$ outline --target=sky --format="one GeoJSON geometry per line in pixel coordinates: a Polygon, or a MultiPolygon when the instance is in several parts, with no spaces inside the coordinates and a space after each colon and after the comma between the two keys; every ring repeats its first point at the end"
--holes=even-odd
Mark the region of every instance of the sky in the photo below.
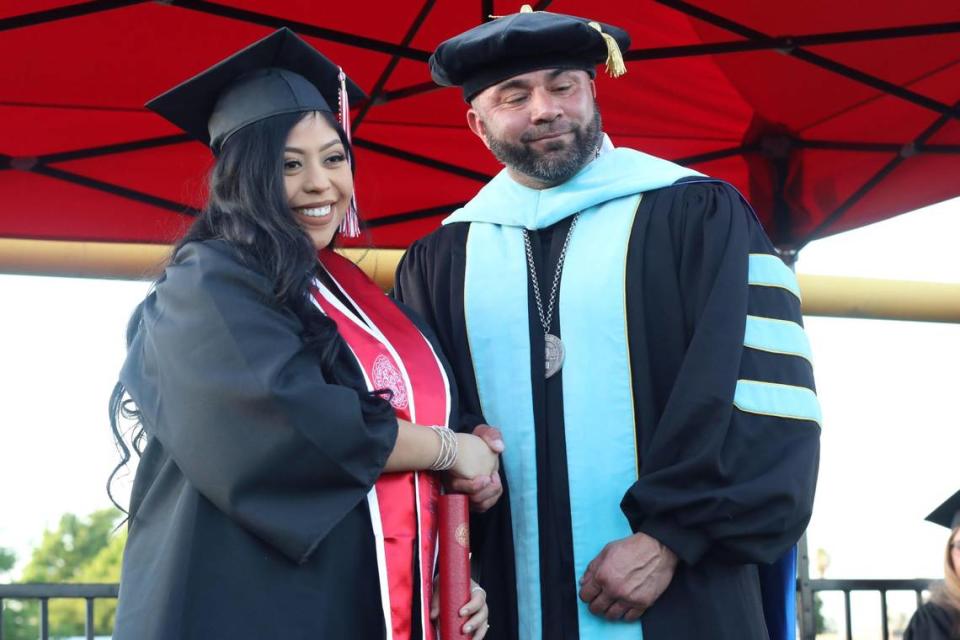
{"type": "MultiPolygon", "coordinates": [[[[826,577],[901,578],[941,576],[945,529],[923,521],[923,517],[960,488],[960,397],[957,392],[957,366],[960,362],[960,324],[910,322],[807,317],[805,322],[813,350],[817,385],[824,416],[820,475],[813,517],[809,529],[809,551],[824,548],[831,558],[826,577]]],[[[796,271],[805,273],[960,283],[960,265],[956,244],[960,234],[960,198],[813,243],[801,251],[796,271]]]]}
{"type": "MultiPolygon", "coordinates": [[[[941,576],[945,530],[922,521],[925,515],[960,487],[960,405],[955,368],[960,361],[960,325],[809,317],[805,320],[813,350],[818,389],[824,416],[819,486],[808,538],[816,578],[816,549],[824,549],[829,558],[824,576],[834,578],[904,578],[941,576]]],[[[15,549],[22,565],[46,528],[55,527],[63,512],[85,514],[110,505],[105,489],[106,478],[118,460],[107,417],[108,398],[124,356],[124,329],[129,313],[146,292],[149,283],[139,282],[0,275],[0,391],[0,546],[15,549]]],[[[957,240],[960,236],[960,202],[959,198],[864,228],[811,243],[799,254],[797,273],[960,282],[957,240]]],[[[130,483],[119,483],[116,491],[125,504],[130,483]]]]}

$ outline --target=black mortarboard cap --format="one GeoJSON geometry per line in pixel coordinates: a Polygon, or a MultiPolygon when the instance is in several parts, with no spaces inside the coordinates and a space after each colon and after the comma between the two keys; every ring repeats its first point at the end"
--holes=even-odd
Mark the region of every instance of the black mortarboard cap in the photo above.
{"type": "MultiPolygon", "coordinates": [[[[210,147],[217,153],[226,139],[242,127],[275,115],[312,111],[338,112],[339,67],[287,28],[281,28],[148,102],[146,106],[210,147]]],[[[351,103],[367,97],[356,84],[346,79],[347,94],[351,103]]]]}
{"type": "Polygon", "coordinates": [[[487,88],[516,75],[543,69],[582,69],[594,74],[596,65],[607,62],[611,75],[618,76],[626,71],[620,54],[631,46],[628,33],[617,27],[570,15],[531,10],[526,5],[521,12],[501,17],[473,28],[441,43],[429,59],[432,78],[440,86],[461,86],[467,101],[487,88]]]}
{"type": "Polygon", "coordinates": [[[958,491],[926,517],[926,520],[951,529],[960,525],[960,491],[958,491]]]}

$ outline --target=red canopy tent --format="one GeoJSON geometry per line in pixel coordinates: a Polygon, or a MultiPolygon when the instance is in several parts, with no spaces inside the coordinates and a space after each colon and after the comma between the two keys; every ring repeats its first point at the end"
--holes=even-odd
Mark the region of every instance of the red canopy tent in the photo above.
{"type": "MultiPolygon", "coordinates": [[[[499,168],[465,126],[464,105],[458,91],[433,87],[425,61],[436,43],[493,15],[518,11],[520,1],[414,0],[330,3],[254,0],[91,0],[21,0],[0,5],[0,238],[168,243],[182,231],[203,201],[203,174],[210,162],[209,151],[142,107],[144,101],[278,27],[289,26],[338,63],[372,96],[354,111],[360,204],[377,247],[402,247],[436,226],[441,218],[470,197],[499,168]]],[[[874,0],[867,10],[833,0],[758,2],[751,0],[541,0],[534,8],[581,15],[623,26],[633,37],[626,77],[597,81],[605,127],[616,143],[641,149],[731,181],[752,201],[777,245],[793,250],[816,238],[863,225],[960,194],[960,111],[960,3],[955,0],[874,0]]]]}

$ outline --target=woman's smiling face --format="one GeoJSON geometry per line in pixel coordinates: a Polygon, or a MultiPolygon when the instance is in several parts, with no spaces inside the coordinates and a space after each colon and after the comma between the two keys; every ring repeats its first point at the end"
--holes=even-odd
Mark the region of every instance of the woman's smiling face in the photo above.
{"type": "Polygon", "coordinates": [[[283,168],[286,197],[298,223],[308,233],[317,251],[328,246],[345,215],[353,194],[354,184],[346,150],[337,132],[321,114],[315,112],[309,113],[292,128],[287,138],[283,160],[283,168]]]}

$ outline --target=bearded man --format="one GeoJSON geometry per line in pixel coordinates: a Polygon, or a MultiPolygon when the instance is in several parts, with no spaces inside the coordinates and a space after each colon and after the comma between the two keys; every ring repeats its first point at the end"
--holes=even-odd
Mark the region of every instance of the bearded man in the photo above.
{"type": "Polygon", "coordinates": [[[433,77],[440,85],[461,87],[468,105],[467,124],[506,168],[437,231],[412,245],[398,269],[395,293],[431,323],[455,369],[467,429],[505,448],[500,479],[453,487],[473,495],[475,566],[489,592],[491,638],[582,638],[668,640],[757,640],[792,635],[794,546],[810,517],[818,465],[820,417],[796,281],[765,235],[750,207],[732,186],[635,150],[615,147],[604,133],[596,101],[595,66],[606,60],[615,74],[623,72],[621,52],[630,45],[626,32],[612,26],[526,8],[523,12],[494,20],[441,43],[430,60],[433,77]]]}

